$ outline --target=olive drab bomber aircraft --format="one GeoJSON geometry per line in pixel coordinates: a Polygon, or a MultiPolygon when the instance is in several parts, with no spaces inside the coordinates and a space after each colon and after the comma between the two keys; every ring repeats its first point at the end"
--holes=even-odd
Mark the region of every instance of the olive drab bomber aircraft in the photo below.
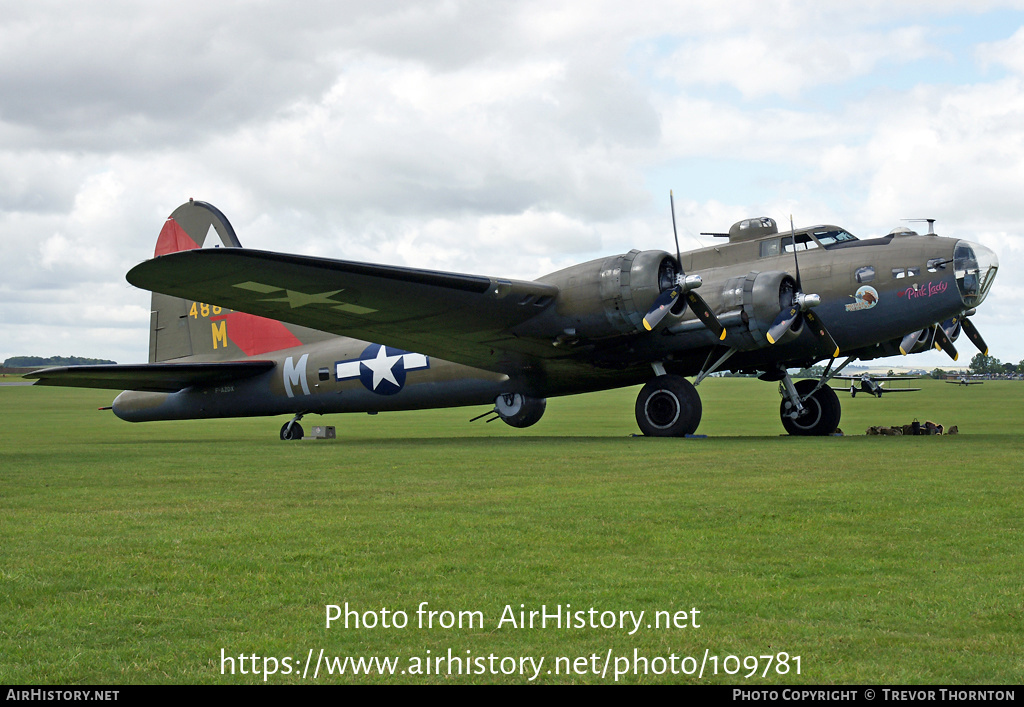
{"type": "Polygon", "coordinates": [[[883,237],[861,240],[839,227],[826,225],[781,231],[770,217],[737,222],[717,245],[683,253],[639,250],[597,259],[528,281],[294,255],[243,248],[224,214],[209,204],[191,200],[171,213],[159,235],[154,257],[128,272],[129,283],[153,292],[148,364],[50,368],[29,374],[40,384],[119,389],[112,411],[127,422],[291,414],[281,430],[281,439],[302,438],[301,418],[311,414],[388,411],[494,404],[488,415],[520,428],[540,420],[549,397],[644,384],[635,403],[636,422],[646,436],[685,436],[697,431],[703,408],[695,386],[714,372],[732,370],[781,384],[780,422],[793,435],[831,435],[840,423],[840,402],[828,382],[852,361],[940,348],[957,357],[953,343],[962,330],[983,353],[987,347],[968,318],[987,296],[998,266],[994,252],[976,243],[900,228],[883,237]],[[827,360],[821,379],[792,381],[786,369],[809,366],[827,360]]]}

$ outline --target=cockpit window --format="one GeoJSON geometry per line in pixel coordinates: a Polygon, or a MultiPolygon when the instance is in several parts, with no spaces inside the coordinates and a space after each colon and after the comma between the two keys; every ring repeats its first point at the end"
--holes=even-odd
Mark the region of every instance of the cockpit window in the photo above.
{"type": "Polygon", "coordinates": [[[852,241],[858,240],[855,236],[842,230],[825,230],[814,232],[814,236],[824,247],[834,243],[852,241]]]}

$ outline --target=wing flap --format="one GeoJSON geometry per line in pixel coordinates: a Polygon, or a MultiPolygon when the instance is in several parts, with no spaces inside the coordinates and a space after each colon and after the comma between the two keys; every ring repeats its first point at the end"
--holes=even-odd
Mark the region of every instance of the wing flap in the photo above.
{"type": "Polygon", "coordinates": [[[275,366],[274,361],[254,361],[203,363],[160,363],[129,365],[110,364],[46,368],[26,374],[26,378],[36,379],[36,385],[77,387],[158,392],[174,392],[194,385],[211,385],[254,376],[271,369],[275,366]]]}

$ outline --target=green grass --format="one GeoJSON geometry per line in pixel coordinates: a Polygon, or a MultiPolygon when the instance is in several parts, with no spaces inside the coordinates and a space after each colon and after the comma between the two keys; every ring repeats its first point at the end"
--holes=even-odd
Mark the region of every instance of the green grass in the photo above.
{"type": "MultiPolygon", "coordinates": [[[[782,436],[775,385],[752,380],[712,379],[701,385],[706,440],[633,439],[635,389],[552,400],[541,423],[525,431],[467,420],[482,409],[327,417],[339,429],[336,441],[282,443],[276,437],[284,418],[129,424],[96,410],[114,397],[103,391],[0,387],[0,683],[258,683],[258,675],[221,675],[220,654],[291,657],[300,672],[309,650],[331,656],[401,656],[404,669],[412,656],[545,656],[540,682],[611,682],[592,675],[547,675],[556,656],[634,656],[759,655],[783,651],[801,658],[801,672],[750,679],[752,683],[1019,683],[1024,677],[1024,495],[1021,470],[1024,383],[998,382],[964,388],[924,380],[924,391],[876,399],[842,395],[844,438],[801,439],[782,436]],[[620,630],[495,627],[505,605],[640,612],[699,609],[700,628],[620,630]],[[405,610],[411,618],[406,629],[324,627],[325,605],[348,603],[362,611],[405,610]],[[482,611],[485,629],[416,629],[416,607],[425,600],[433,610],[482,611]],[[863,437],[868,425],[906,424],[915,418],[960,426],[958,437],[863,437]]],[[[325,677],[317,682],[527,682],[520,675],[325,677]]],[[[624,682],[696,682],[695,676],[627,676],[624,682]]],[[[304,682],[296,674],[271,676],[269,683],[304,682]]],[[[718,674],[703,681],[742,683],[741,677],[718,674]]]]}

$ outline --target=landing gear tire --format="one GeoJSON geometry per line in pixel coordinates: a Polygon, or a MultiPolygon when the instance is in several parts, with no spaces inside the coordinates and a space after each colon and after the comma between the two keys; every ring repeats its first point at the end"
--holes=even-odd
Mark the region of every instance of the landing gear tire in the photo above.
{"type": "MultiPolygon", "coordinates": [[[[780,406],[780,415],[783,426],[790,435],[801,436],[823,436],[832,434],[838,427],[841,416],[841,405],[835,392],[829,386],[823,386],[803,402],[804,412],[795,419],[788,416],[789,409],[789,400],[784,398],[780,406]]],[[[796,382],[795,387],[801,397],[806,395],[817,386],[817,381],[807,379],[796,382]]]]}
{"type": "Polygon", "coordinates": [[[636,401],[635,412],[637,423],[645,436],[678,437],[694,433],[700,423],[702,412],[702,405],[699,395],[693,385],[683,377],[671,374],[658,377],[648,382],[642,389],[636,401]]]}
{"type": "Polygon", "coordinates": [[[293,420],[286,423],[282,426],[280,433],[280,439],[285,441],[300,440],[304,437],[304,430],[298,422],[293,420]]]}

